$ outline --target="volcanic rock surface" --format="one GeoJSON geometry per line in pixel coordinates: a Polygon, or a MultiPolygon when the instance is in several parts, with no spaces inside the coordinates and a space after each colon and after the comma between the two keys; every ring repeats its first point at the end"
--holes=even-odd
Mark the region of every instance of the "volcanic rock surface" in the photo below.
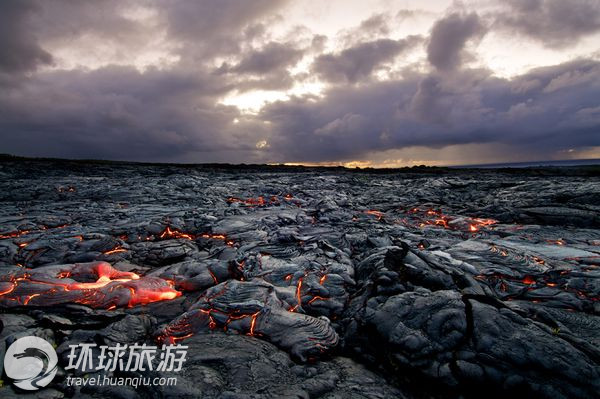
{"type": "MultiPolygon", "coordinates": [[[[241,397],[358,398],[499,397],[590,398],[600,393],[600,179],[596,170],[469,170],[422,169],[384,173],[335,169],[188,167],[183,166],[41,161],[3,161],[0,166],[0,354],[19,336],[38,335],[56,345],[61,369],[52,384],[43,391],[46,397],[241,397]],[[176,387],[68,387],[65,382],[68,346],[85,342],[98,344],[179,343],[190,347],[176,387]]],[[[0,390],[1,397],[16,397],[21,394],[7,382],[0,390]]]]}

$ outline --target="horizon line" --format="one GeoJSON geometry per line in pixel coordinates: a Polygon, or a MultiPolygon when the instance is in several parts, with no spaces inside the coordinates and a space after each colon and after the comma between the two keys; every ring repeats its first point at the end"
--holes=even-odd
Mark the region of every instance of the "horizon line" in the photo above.
{"type": "Polygon", "coordinates": [[[388,167],[372,166],[347,166],[342,163],[336,165],[334,162],[321,164],[308,162],[304,163],[300,162],[245,163],[213,162],[172,162],[117,160],[93,158],[70,158],[48,157],[34,157],[0,153],[0,161],[17,160],[46,161],[89,162],[106,163],[115,163],[149,165],[209,166],[233,166],[237,167],[250,166],[282,167],[323,168],[327,169],[368,170],[387,170],[421,168],[449,168],[453,169],[460,168],[479,168],[483,169],[490,168],[494,169],[501,168],[521,168],[546,166],[550,167],[591,166],[600,166],[600,158],[549,160],[524,161],[514,162],[501,162],[481,164],[428,165],[424,164],[416,164],[412,165],[388,167]],[[574,165],[567,165],[570,163],[574,165]]]}

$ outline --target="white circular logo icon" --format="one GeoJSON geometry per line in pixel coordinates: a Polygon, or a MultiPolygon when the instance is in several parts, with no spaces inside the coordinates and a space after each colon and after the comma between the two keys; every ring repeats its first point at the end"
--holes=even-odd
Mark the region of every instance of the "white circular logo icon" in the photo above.
{"type": "Polygon", "coordinates": [[[58,357],[52,345],[45,340],[41,338],[33,336],[28,336],[20,338],[11,344],[6,352],[4,360],[4,367],[7,376],[12,379],[15,386],[25,390],[37,390],[46,386],[51,382],[57,371],[58,357]]]}

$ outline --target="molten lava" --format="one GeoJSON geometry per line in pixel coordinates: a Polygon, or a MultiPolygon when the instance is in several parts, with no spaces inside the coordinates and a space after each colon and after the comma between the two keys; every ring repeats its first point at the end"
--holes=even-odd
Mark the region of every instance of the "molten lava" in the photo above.
{"type": "Polygon", "coordinates": [[[109,255],[117,253],[127,252],[127,250],[119,246],[116,247],[110,250],[102,252],[104,253],[102,254],[109,255]]]}
{"type": "MultiPolygon", "coordinates": [[[[539,294],[538,290],[551,288],[575,295],[580,299],[596,302],[600,299],[592,286],[586,286],[586,292],[582,289],[575,289],[569,286],[568,281],[565,277],[571,272],[567,270],[560,271],[552,270],[547,272],[536,275],[526,275],[522,277],[517,277],[496,273],[488,275],[479,275],[475,277],[478,280],[487,283],[490,287],[495,288],[503,293],[503,300],[520,299],[527,299],[535,303],[542,301],[547,299],[546,294],[539,294]],[[523,285],[527,286],[525,291],[523,291],[523,285]]],[[[567,306],[566,310],[570,310],[567,306]]]]}
{"type": "MultiPolygon", "coordinates": [[[[153,241],[157,239],[184,239],[192,241],[199,238],[220,240],[224,241],[227,246],[235,246],[235,242],[222,234],[200,233],[202,234],[187,233],[168,226],[157,236],[153,235],[143,237],[139,236],[137,237],[139,241],[145,240],[146,241],[153,241]]],[[[126,252],[127,250],[119,246],[107,251],[103,253],[107,255],[122,252],[126,252]]],[[[128,236],[123,234],[118,237],[123,241],[128,241],[128,236]]]]}
{"type": "Polygon", "coordinates": [[[190,240],[194,240],[196,238],[190,234],[187,234],[179,231],[175,229],[171,229],[168,225],[163,232],[159,235],[159,238],[163,239],[168,238],[181,238],[190,240]]]}
{"type": "Polygon", "coordinates": [[[384,218],[384,213],[376,210],[365,210],[364,213],[375,216],[377,219],[378,220],[382,220],[383,216],[384,218]]]}
{"type": "Polygon", "coordinates": [[[258,196],[260,197],[254,198],[242,199],[234,197],[229,197],[227,200],[228,203],[236,203],[234,202],[240,203],[251,206],[265,206],[265,205],[274,203],[278,202],[276,198],[277,197],[271,197],[270,201],[265,200],[263,196],[258,196]]]}
{"type": "MultiPolygon", "coordinates": [[[[263,207],[263,206],[280,204],[283,201],[292,201],[294,197],[289,193],[282,197],[282,201],[277,195],[273,195],[267,198],[260,196],[255,198],[251,198],[243,199],[235,197],[228,197],[226,201],[230,204],[235,203],[240,203],[245,205],[249,207],[263,207]]],[[[299,202],[295,201],[294,203],[298,206],[300,206],[299,202]]]]}
{"type": "Polygon", "coordinates": [[[536,283],[536,282],[533,278],[529,276],[524,276],[526,277],[522,279],[522,283],[528,285],[532,285],[536,283]]]}
{"type": "Polygon", "coordinates": [[[302,303],[301,302],[301,297],[302,283],[303,277],[299,278],[297,285],[296,293],[297,305],[295,306],[300,307],[301,307],[302,303]]]}
{"type": "Polygon", "coordinates": [[[29,234],[30,232],[30,230],[23,230],[21,231],[11,232],[7,234],[0,234],[0,239],[18,238],[18,237],[29,234]]]}
{"type": "Polygon", "coordinates": [[[142,277],[132,272],[119,271],[106,262],[92,262],[77,264],[40,267],[36,269],[22,271],[17,274],[0,276],[0,306],[25,306],[29,305],[44,306],[50,306],[66,303],[77,303],[87,305],[91,307],[108,309],[120,306],[130,307],[153,302],[173,299],[181,295],[180,291],[174,290],[172,282],[156,277],[142,277]],[[95,281],[85,281],[91,279],[95,281]]]}
{"type": "Polygon", "coordinates": [[[421,228],[428,226],[440,226],[445,229],[454,230],[460,230],[475,233],[479,231],[483,228],[497,223],[497,221],[493,219],[488,219],[464,217],[457,217],[444,215],[441,210],[429,209],[423,209],[416,207],[414,207],[405,212],[410,217],[399,220],[401,223],[413,227],[417,226],[421,228]]]}
{"type": "MultiPolygon", "coordinates": [[[[300,310],[306,310],[302,307],[311,305],[316,301],[329,301],[331,298],[320,295],[314,293],[314,288],[311,290],[311,280],[318,276],[305,272],[303,276],[299,278],[296,284],[294,297],[296,304],[288,308],[288,312],[296,312],[300,310]]],[[[328,274],[324,274],[318,278],[318,283],[321,287],[327,282],[328,274]]],[[[291,281],[294,276],[290,274],[283,277],[287,281],[291,281]]]]}

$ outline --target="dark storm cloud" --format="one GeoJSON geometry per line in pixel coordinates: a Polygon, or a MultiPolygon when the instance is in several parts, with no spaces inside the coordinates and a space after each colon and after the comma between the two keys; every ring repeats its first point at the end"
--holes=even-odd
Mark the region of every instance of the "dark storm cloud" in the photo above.
{"type": "Polygon", "coordinates": [[[439,124],[444,124],[453,105],[443,100],[444,92],[441,82],[436,76],[428,76],[420,81],[416,91],[410,102],[409,109],[417,120],[439,124]]]}
{"type": "Polygon", "coordinates": [[[303,51],[295,48],[286,43],[269,42],[263,47],[257,50],[254,50],[245,55],[239,63],[232,67],[225,66],[224,70],[228,72],[246,74],[264,75],[293,65],[301,59],[303,55],[303,51]]]}
{"type": "Polygon", "coordinates": [[[336,54],[325,54],[318,56],[315,60],[312,68],[322,79],[333,82],[347,82],[354,83],[358,81],[369,77],[381,64],[391,61],[405,50],[415,45],[421,41],[420,36],[409,36],[408,38],[399,40],[383,39],[362,43],[346,49],[336,54]]]}
{"type": "Polygon", "coordinates": [[[35,3],[25,0],[4,0],[0,2],[0,74],[5,71],[5,73],[26,72],[34,69],[41,64],[48,64],[52,62],[52,56],[42,48],[40,46],[31,24],[33,14],[39,12],[39,7],[35,3]]]}
{"type": "Polygon", "coordinates": [[[142,73],[131,67],[108,67],[88,72],[56,72],[46,74],[37,81],[28,82],[24,87],[0,97],[0,108],[2,112],[0,123],[4,146],[18,152],[30,150],[32,145],[38,151],[42,150],[47,155],[61,156],[164,160],[190,151],[211,152],[243,147],[244,143],[234,140],[230,121],[240,114],[234,107],[214,106],[214,97],[225,91],[212,77],[181,71],[163,71],[153,70],[142,73]]]}
{"type": "Polygon", "coordinates": [[[270,12],[277,10],[287,2],[286,0],[261,0],[249,1],[227,0],[203,0],[199,1],[179,0],[159,0],[156,5],[165,13],[169,35],[181,44],[181,54],[186,57],[195,59],[206,56],[239,52],[242,38],[241,32],[258,18],[270,12]]]}
{"type": "Polygon", "coordinates": [[[506,10],[496,16],[496,24],[505,28],[512,33],[517,32],[537,40],[549,47],[562,48],[572,45],[584,36],[600,31],[600,2],[593,0],[566,1],[562,0],[511,0],[506,2],[506,10]]]}
{"type": "Polygon", "coordinates": [[[485,32],[485,28],[479,17],[476,13],[465,14],[457,13],[453,13],[435,22],[433,27],[427,48],[427,55],[429,62],[439,70],[449,70],[454,69],[460,66],[464,57],[464,48],[467,42],[472,39],[481,37],[485,32]]]}
{"type": "Polygon", "coordinates": [[[45,41],[60,40],[71,40],[83,35],[93,35],[112,44],[125,41],[130,41],[144,32],[144,27],[134,20],[123,16],[122,11],[129,9],[134,9],[143,5],[143,0],[131,0],[127,2],[116,0],[46,0],[37,2],[40,13],[37,25],[40,35],[45,41]]]}
{"type": "MultiPolygon", "coordinates": [[[[436,148],[454,144],[485,143],[515,144],[541,152],[539,159],[564,148],[599,145],[600,109],[600,63],[583,59],[551,67],[539,68],[509,80],[496,78],[488,70],[467,69],[468,45],[486,34],[486,25],[477,14],[464,11],[447,14],[433,25],[429,38],[410,36],[400,39],[388,37],[393,17],[376,15],[334,38],[316,34],[298,26],[279,37],[271,30],[283,0],[243,2],[229,0],[211,1],[162,0],[155,2],[106,0],[97,2],[56,0],[50,1],[0,1],[0,107],[0,151],[24,155],[166,161],[243,162],[333,161],[366,156],[369,152],[417,146],[436,148]],[[112,52],[110,59],[132,60],[157,30],[176,60],[165,66],[141,69],[130,66],[105,65],[67,70],[43,68],[61,62],[54,49],[69,49],[69,44],[83,38],[112,52]],[[253,90],[283,90],[299,82],[314,82],[316,77],[327,83],[321,96],[306,95],[270,104],[256,115],[242,114],[239,109],[219,103],[228,95],[253,90]],[[375,74],[425,42],[430,66],[424,63],[401,70],[391,69],[393,80],[380,81],[375,74]],[[303,58],[315,57],[309,71],[290,73],[303,58]],[[327,44],[340,41],[345,45],[331,53],[322,53],[327,44]]],[[[592,31],[593,24],[583,23],[580,30],[569,29],[572,38],[592,31]]],[[[521,17],[518,11],[511,21],[485,16],[506,27],[521,17]]],[[[548,22],[530,22],[535,26],[545,26],[548,22]]],[[[551,34],[549,43],[558,43],[551,34]]]]}
{"type": "MultiPolygon", "coordinates": [[[[202,43],[190,57],[167,69],[150,68],[142,72],[133,67],[108,66],[90,70],[60,70],[39,72],[30,76],[12,77],[13,86],[0,92],[0,136],[3,152],[40,156],[85,157],[118,159],[175,161],[185,159],[186,154],[195,153],[198,159],[209,161],[225,160],[224,154],[236,154],[244,159],[252,159],[262,125],[247,121],[235,125],[231,122],[241,114],[237,108],[218,104],[218,100],[238,85],[238,77],[215,77],[211,68],[190,60],[201,54],[218,53],[242,56],[239,46],[223,48],[223,41],[235,42],[258,16],[280,5],[282,1],[263,1],[248,3],[207,1],[204,8],[200,2],[165,1],[157,18],[168,23],[167,32],[181,51],[194,49],[194,41],[202,43]],[[203,21],[204,26],[195,26],[203,21]]],[[[69,40],[74,36],[92,34],[100,38],[112,28],[115,41],[121,40],[134,51],[139,28],[123,26],[119,8],[108,2],[100,2],[108,27],[77,22],[78,16],[85,19],[91,3],[81,2],[55,1],[52,12],[44,13],[43,8],[49,3],[41,2],[23,11],[11,11],[10,15],[18,21],[13,34],[27,31],[22,20],[35,10],[37,21],[67,23],[73,17],[72,27],[46,28],[47,40],[69,40]],[[59,11],[64,6],[65,16],[59,11]]],[[[45,53],[34,37],[23,34],[15,42],[23,54],[27,54],[18,70],[34,70],[45,53]]],[[[127,6],[137,6],[132,1],[127,6]]]]}
{"type": "Polygon", "coordinates": [[[242,53],[240,61],[236,64],[232,66],[224,62],[218,69],[214,71],[215,76],[225,76],[235,82],[235,90],[239,93],[257,89],[266,90],[284,90],[292,87],[295,82],[287,68],[293,67],[304,56],[305,50],[296,47],[294,43],[269,42],[260,48],[251,48],[242,53]]]}
{"type": "Polygon", "coordinates": [[[454,144],[483,143],[497,143],[517,145],[535,151],[540,159],[566,148],[599,145],[600,111],[597,100],[600,96],[600,63],[590,60],[580,60],[560,65],[533,70],[511,81],[494,77],[484,70],[464,70],[449,74],[436,74],[426,75],[415,72],[398,81],[377,82],[361,87],[340,87],[332,90],[320,100],[296,98],[288,102],[279,102],[266,107],[261,116],[271,121],[275,134],[271,141],[272,154],[279,154],[277,161],[289,160],[311,162],[335,159],[352,159],[363,156],[369,152],[414,146],[441,147],[454,144]]]}

